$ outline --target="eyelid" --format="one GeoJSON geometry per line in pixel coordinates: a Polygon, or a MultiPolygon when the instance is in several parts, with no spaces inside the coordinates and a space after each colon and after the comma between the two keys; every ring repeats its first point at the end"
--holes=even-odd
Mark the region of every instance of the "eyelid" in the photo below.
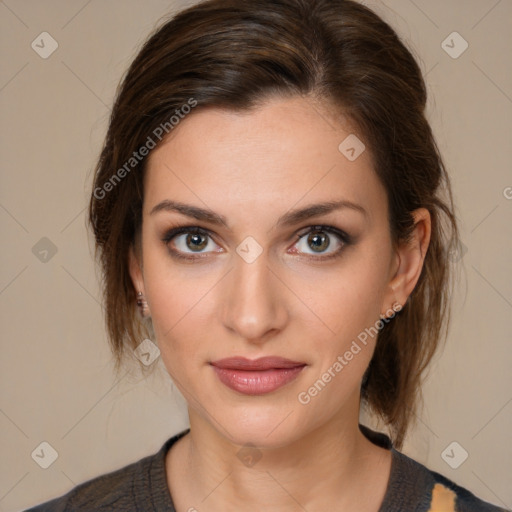
{"type": "Polygon", "coordinates": [[[319,224],[317,225],[311,225],[305,228],[302,234],[299,231],[298,236],[301,238],[311,232],[317,231],[321,231],[336,235],[340,237],[344,243],[352,243],[352,237],[347,233],[345,231],[330,225],[324,224],[319,224]]]}
{"type": "Polygon", "coordinates": [[[180,234],[187,233],[195,233],[204,235],[212,237],[212,232],[209,230],[196,225],[191,224],[189,225],[178,225],[167,229],[163,237],[163,241],[169,241],[180,234]]]}

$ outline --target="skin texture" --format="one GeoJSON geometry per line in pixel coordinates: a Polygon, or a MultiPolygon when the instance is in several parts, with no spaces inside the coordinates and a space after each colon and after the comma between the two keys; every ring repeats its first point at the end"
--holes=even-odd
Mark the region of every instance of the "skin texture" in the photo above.
{"type": "Polygon", "coordinates": [[[393,251],[390,237],[386,193],[373,169],[369,149],[350,162],[337,147],[354,130],[347,123],[334,125],[308,97],[272,98],[249,114],[209,108],[189,115],[149,157],[145,183],[141,246],[130,253],[130,268],[134,287],[145,294],[164,364],[188,403],[191,433],[178,442],[167,456],[168,483],[178,512],[195,507],[198,511],[233,510],[319,510],[325,508],[340,510],[377,511],[385,493],[390,469],[390,453],[365,440],[358,427],[361,380],[372,356],[377,337],[372,338],[324,388],[305,405],[298,400],[299,393],[306,391],[347,351],[360,333],[374,324],[396,304],[404,305],[418,280],[430,237],[430,216],[425,208],[414,212],[416,226],[412,242],[393,251]],[[242,356],[252,360],[269,354],[307,363],[296,379],[267,395],[245,396],[222,385],[209,362],[226,357],[242,356]],[[277,218],[295,208],[344,199],[361,205],[367,214],[345,208],[304,220],[292,226],[276,226],[277,218]],[[164,210],[151,214],[152,209],[166,199],[209,209],[225,217],[226,224],[216,225],[164,210]],[[168,229],[178,226],[198,226],[211,232],[199,250],[203,257],[183,261],[172,256],[171,248],[193,257],[197,252],[185,233],[163,242],[168,229]],[[336,235],[321,231],[330,243],[318,253],[307,235],[298,241],[298,236],[319,225],[332,226],[348,233],[354,240],[346,246],[336,235]],[[250,264],[235,251],[248,236],[253,238],[264,251],[250,264]],[[258,448],[251,454],[262,457],[253,466],[244,465],[236,453],[247,443],[258,448]],[[340,249],[339,257],[325,259],[340,249]]]}

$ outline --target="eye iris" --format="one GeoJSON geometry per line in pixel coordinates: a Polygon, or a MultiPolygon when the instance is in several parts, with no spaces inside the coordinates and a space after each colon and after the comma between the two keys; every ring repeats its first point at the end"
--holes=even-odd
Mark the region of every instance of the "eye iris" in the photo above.
{"type": "Polygon", "coordinates": [[[321,252],[328,248],[330,243],[329,238],[325,233],[317,232],[311,232],[308,237],[308,243],[312,243],[313,245],[312,249],[317,252],[321,252]]]}
{"type": "Polygon", "coordinates": [[[207,244],[207,240],[205,239],[207,238],[200,234],[195,233],[197,234],[189,234],[186,239],[186,243],[189,248],[193,250],[200,250],[204,248],[207,244]],[[193,246],[189,246],[189,242],[192,242],[193,246]],[[203,239],[202,243],[201,244],[201,239],[203,239]]]}

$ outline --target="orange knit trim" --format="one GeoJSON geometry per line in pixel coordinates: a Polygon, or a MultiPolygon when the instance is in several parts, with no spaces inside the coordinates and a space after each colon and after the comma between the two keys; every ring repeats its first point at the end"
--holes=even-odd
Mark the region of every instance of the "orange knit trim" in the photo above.
{"type": "Polygon", "coordinates": [[[455,512],[455,500],[456,496],[454,492],[443,485],[439,483],[436,483],[432,491],[431,507],[428,512],[455,512]]]}

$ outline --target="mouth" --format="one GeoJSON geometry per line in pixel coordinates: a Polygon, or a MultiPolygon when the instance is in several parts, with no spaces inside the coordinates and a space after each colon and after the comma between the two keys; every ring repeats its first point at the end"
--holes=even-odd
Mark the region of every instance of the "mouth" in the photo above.
{"type": "Polygon", "coordinates": [[[296,378],[307,364],[303,362],[292,361],[284,358],[271,356],[272,357],[263,357],[255,360],[251,360],[241,357],[235,357],[218,360],[210,363],[220,381],[229,388],[246,395],[262,395],[276,390],[287,384],[296,378]]]}

